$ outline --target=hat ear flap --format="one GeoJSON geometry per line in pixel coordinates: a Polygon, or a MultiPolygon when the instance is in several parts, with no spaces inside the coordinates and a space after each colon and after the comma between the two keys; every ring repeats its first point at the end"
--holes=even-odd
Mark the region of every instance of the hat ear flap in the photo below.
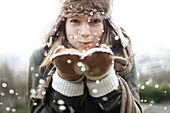
{"type": "Polygon", "coordinates": [[[118,31],[118,37],[122,46],[122,53],[120,53],[122,57],[126,59],[127,62],[126,69],[124,69],[121,71],[119,71],[119,75],[123,76],[128,74],[132,69],[134,65],[134,55],[136,54],[133,54],[131,43],[131,41],[129,37],[125,31],[121,28],[119,28],[118,31]]]}
{"type": "Polygon", "coordinates": [[[119,30],[119,31],[121,43],[123,47],[123,56],[128,59],[128,60],[132,62],[131,60],[133,59],[134,55],[132,49],[131,41],[125,30],[124,31],[121,27],[119,30]]]}

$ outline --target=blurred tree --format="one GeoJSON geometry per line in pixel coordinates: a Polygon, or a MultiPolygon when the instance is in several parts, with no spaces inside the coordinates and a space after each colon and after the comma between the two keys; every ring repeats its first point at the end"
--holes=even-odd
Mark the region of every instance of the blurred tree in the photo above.
{"type": "Polygon", "coordinates": [[[27,101],[26,97],[27,98],[26,94],[27,90],[26,91],[27,79],[26,72],[27,72],[26,68],[26,64],[23,64],[23,62],[21,62],[17,56],[11,55],[1,55],[0,58],[1,65],[0,68],[0,113],[13,112],[17,112],[21,110],[21,109],[25,109],[26,111],[27,106],[26,101],[27,101]],[[22,66],[22,68],[18,68],[21,66],[22,66]],[[16,64],[17,62],[17,66],[16,64]]]}

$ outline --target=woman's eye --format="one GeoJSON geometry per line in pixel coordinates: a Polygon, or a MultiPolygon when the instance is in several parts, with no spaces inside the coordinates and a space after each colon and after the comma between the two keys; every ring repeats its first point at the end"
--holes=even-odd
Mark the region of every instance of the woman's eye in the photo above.
{"type": "Polygon", "coordinates": [[[81,22],[77,19],[73,19],[69,21],[72,23],[79,23],[81,22]]]}
{"type": "Polygon", "coordinates": [[[91,20],[90,23],[95,24],[102,22],[98,19],[93,19],[95,20],[91,20]]]}

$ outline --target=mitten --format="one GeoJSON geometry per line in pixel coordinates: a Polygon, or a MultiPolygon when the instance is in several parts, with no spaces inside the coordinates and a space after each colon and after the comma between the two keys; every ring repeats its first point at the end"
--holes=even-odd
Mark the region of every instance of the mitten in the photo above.
{"type": "Polygon", "coordinates": [[[98,47],[94,48],[93,48],[87,51],[87,56],[85,56],[83,62],[84,60],[85,65],[87,66],[87,70],[85,74],[87,75],[85,75],[88,79],[93,80],[97,80],[102,78],[106,76],[110,73],[111,68],[113,68],[112,65],[112,58],[113,54],[109,47],[107,45],[103,44],[98,47]]]}
{"type": "Polygon", "coordinates": [[[80,52],[78,50],[74,49],[68,49],[63,46],[59,46],[54,52],[55,53],[51,56],[51,60],[54,65],[55,66],[57,67],[57,71],[59,76],[64,79],[67,80],[71,81],[75,81],[79,80],[83,78],[83,71],[82,73],[81,68],[79,68],[78,64],[80,61],[80,52]]]}
{"type": "Polygon", "coordinates": [[[51,60],[55,67],[56,67],[56,71],[53,75],[52,84],[53,89],[58,92],[65,96],[70,97],[79,96],[83,94],[84,90],[84,84],[82,80],[83,78],[83,72],[81,71],[74,71],[78,69],[77,64],[80,60],[79,51],[75,49],[68,49],[63,46],[59,46],[54,52],[55,53],[51,56],[51,60]]]}

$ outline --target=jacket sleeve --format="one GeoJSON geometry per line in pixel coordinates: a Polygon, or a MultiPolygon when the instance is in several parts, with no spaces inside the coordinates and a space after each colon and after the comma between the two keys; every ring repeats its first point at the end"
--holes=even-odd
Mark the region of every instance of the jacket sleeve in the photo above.
{"type": "Polygon", "coordinates": [[[119,87],[115,90],[108,94],[101,97],[95,99],[95,100],[106,113],[114,113],[112,112],[121,113],[141,113],[143,112],[141,107],[137,100],[135,99],[134,98],[134,97],[131,92],[127,83],[122,77],[118,76],[119,83],[119,87]]]}
{"type": "Polygon", "coordinates": [[[115,90],[108,94],[99,98],[97,98],[96,97],[95,102],[98,103],[102,110],[106,112],[107,113],[111,113],[115,112],[116,113],[120,113],[121,105],[122,95],[121,95],[122,93],[120,85],[117,89],[118,90],[115,90]]]}
{"type": "Polygon", "coordinates": [[[36,90],[40,81],[43,80],[44,76],[44,71],[42,70],[40,71],[39,67],[44,57],[45,50],[43,48],[39,48],[41,49],[34,50],[30,57],[29,61],[28,76],[28,94],[29,104],[30,112],[33,113],[39,113],[40,111],[44,106],[44,104],[40,101],[42,100],[38,99],[33,100],[31,97],[32,93],[36,93],[36,90]]]}

